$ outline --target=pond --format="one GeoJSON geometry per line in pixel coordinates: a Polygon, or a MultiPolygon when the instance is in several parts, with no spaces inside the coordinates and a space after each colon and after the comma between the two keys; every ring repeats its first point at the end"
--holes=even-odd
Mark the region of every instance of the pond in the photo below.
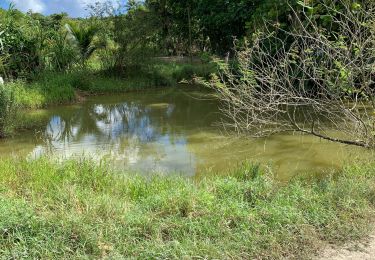
{"type": "Polygon", "coordinates": [[[30,112],[29,116],[38,121],[40,126],[31,131],[25,132],[13,138],[0,141],[0,156],[18,155],[36,158],[44,154],[65,158],[86,156],[99,161],[105,160],[122,171],[146,174],[160,173],[167,174],[182,174],[186,176],[198,176],[211,173],[226,172],[245,160],[257,162],[270,166],[278,179],[286,180],[297,173],[314,173],[336,169],[354,160],[371,156],[369,151],[321,140],[315,137],[298,134],[284,134],[262,139],[239,138],[224,132],[218,123],[222,120],[218,107],[218,102],[208,93],[196,90],[182,89],[165,89],[161,90],[108,96],[88,97],[86,101],[80,104],[57,107],[30,112]]]}

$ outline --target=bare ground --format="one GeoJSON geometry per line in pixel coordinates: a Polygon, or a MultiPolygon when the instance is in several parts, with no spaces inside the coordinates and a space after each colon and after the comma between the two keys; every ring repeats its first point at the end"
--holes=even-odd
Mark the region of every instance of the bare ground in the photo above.
{"type": "Polygon", "coordinates": [[[375,260],[375,231],[373,231],[370,236],[366,239],[362,241],[353,243],[349,243],[341,247],[334,247],[330,246],[324,249],[322,253],[315,260],[358,260],[356,259],[363,260],[375,260]]]}

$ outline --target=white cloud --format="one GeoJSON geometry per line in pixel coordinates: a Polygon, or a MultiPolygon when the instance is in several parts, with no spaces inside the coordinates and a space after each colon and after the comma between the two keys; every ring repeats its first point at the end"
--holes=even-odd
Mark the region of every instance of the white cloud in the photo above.
{"type": "Polygon", "coordinates": [[[31,10],[34,12],[36,12],[40,13],[44,12],[46,7],[44,3],[40,0],[13,0],[14,5],[15,3],[16,8],[22,11],[26,11],[31,10]]]}
{"type": "MultiPolygon", "coordinates": [[[[24,12],[26,12],[30,10],[47,15],[55,13],[59,13],[64,12],[68,13],[72,17],[84,17],[88,15],[88,13],[86,9],[88,4],[92,4],[96,2],[100,2],[103,3],[109,0],[7,0],[3,3],[4,0],[0,0],[0,7],[6,8],[8,7],[8,3],[13,2],[16,8],[24,12]]],[[[110,0],[115,6],[119,0],[114,0],[110,0]]],[[[128,0],[120,0],[121,2],[125,2],[128,0]]]]}

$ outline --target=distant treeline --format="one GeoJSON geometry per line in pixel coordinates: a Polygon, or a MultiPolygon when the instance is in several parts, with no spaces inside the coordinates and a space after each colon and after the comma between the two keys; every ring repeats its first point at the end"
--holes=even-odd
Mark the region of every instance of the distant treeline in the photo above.
{"type": "MultiPolygon", "coordinates": [[[[257,32],[271,27],[280,34],[285,29],[295,26],[297,16],[292,12],[306,11],[310,12],[312,18],[319,20],[323,27],[331,26],[330,19],[326,12],[327,8],[319,8],[322,4],[332,6],[332,10],[342,8],[335,0],[312,0],[308,1],[286,0],[240,0],[236,1],[218,0],[214,1],[198,0],[155,0],[137,1],[131,0],[115,6],[109,2],[105,3],[98,3],[87,6],[90,16],[86,18],[71,19],[66,13],[44,16],[38,13],[29,12],[25,14],[17,10],[11,5],[8,10],[0,9],[0,75],[9,79],[20,78],[27,78],[44,70],[65,71],[78,66],[87,66],[87,61],[94,55],[103,70],[113,70],[122,73],[153,56],[166,56],[179,55],[208,57],[213,54],[224,56],[229,54],[233,50],[234,42],[240,43],[247,39],[251,39],[257,32]]],[[[371,0],[363,0],[358,3],[371,0]]]]}

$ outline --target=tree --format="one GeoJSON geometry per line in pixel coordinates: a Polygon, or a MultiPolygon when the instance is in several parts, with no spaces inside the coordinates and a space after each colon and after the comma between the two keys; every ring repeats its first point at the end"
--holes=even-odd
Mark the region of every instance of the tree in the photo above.
{"type": "Polygon", "coordinates": [[[288,13],[291,9],[288,3],[295,7],[297,0],[242,0],[234,1],[220,0],[216,1],[196,0],[146,0],[145,5],[154,13],[157,20],[160,25],[160,34],[164,44],[164,48],[175,54],[181,44],[185,49],[191,49],[192,45],[202,48],[208,40],[212,51],[218,54],[223,54],[233,49],[233,39],[241,39],[256,28],[263,25],[265,19],[274,21],[282,25],[288,26],[288,13]]]}
{"type": "Polygon", "coordinates": [[[222,110],[230,120],[229,126],[241,133],[245,133],[257,137],[267,136],[276,133],[291,131],[309,134],[331,141],[366,147],[375,147],[375,121],[374,117],[375,105],[373,79],[375,64],[375,32],[373,27],[375,23],[375,4],[371,1],[364,1],[361,5],[353,1],[339,0],[334,3],[330,1],[320,2],[310,6],[304,5],[299,9],[292,9],[291,15],[295,26],[287,30],[273,27],[268,30],[255,34],[252,42],[236,52],[237,62],[234,67],[221,63],[220,77],[213,78],[210,85],[215,87],[222,102],[222,110]],[[328,24],[322,24],[323,18],[328,24]]]}
{"type": "Polygon", "coordinates": [[[61,23],[68,19],[65,13],[48,16],[44,16],[40,14],[29,12],[25,15],[11,6],[8,10],[0,12],[0,73],[10,80],[19,78],[30,79],[35,75],[45,70],[66,70],[76,59],[76,53],[66,40],[66,31],[61,30],[61,23]]]}
{"type": "Polygon", "coordinates": [[[160,44],[169,55],[190,54],[192,53],[193,41],[198,41],[200,33],[198,24],[198,20],[194,14],[196,7],[197,0],[185,0],[181,1],[173,0],[146,0],[145,5],[153,15],[159,29],[157,33],[160,35],[160,44]]]}
{"type": "Polygon", "coordinates": [[[221,0],[215,1],[207,1],[199,0],[197,6],[195,15],[201,18],[199,21],[204,34],[209,38],[212,48],[216,52],[222,54],[230,50],[233,45],[233,41],[234,37],[241,38],[246,34],[246,22],[250,19],[253,8],[253,1],[248,0],[232,1],[221,0]]]}
{"type": "Polygon", "coordinates": [[[9,78],[26,77],[33,72],[39,70],[41,66],[40,61],[39,48],[41,39],[39,32],[38,24],[34,23],[29,17],[14,9],[12,5],[11,5],[8,11],[1,15],[1,21],[0,25],[1,39],[0,57],[2,70],[6,77],[9,78]],[[26,24],[30,25],[27,27],[23,26],[26,24]]]}
{"type": "Polygon", "coordinates": [[[100,46],[94,42],[94,38],[98,31],[98,27],[94,25],[85,25],[73,23],[64,25],[69,35],[69,40],[70,38],[71,43],[75,45],[79,51],[81,62],[84,66],[85,63],[95,50],[99,48],[100,46]]]}
{"type": "Polygon", "coordinates": [[[129,67],[140,64],[140,63],[145,61],[145,59],[150,57],[154,49],[153,43],[157,27],[152,18],[153,14],[143,5],[135,2],[128,2],[126,13],[113,16],[113,37],[116,47],[114,54],[115,56],[115,66],[120,72],[124,72],[129,67]]]}

